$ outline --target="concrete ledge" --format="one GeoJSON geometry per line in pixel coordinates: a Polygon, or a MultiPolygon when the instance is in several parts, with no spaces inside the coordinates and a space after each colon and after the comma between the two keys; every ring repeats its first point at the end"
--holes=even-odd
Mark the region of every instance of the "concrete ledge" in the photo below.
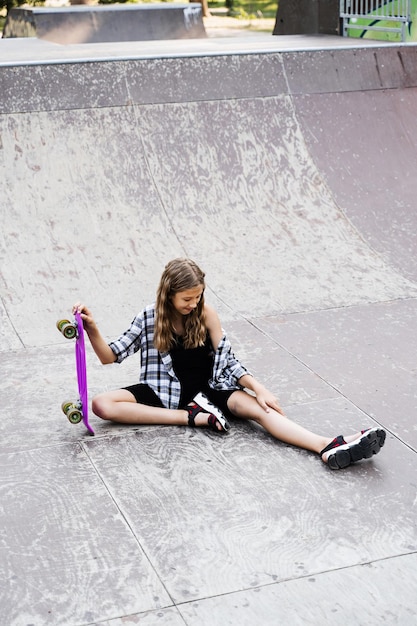
{"type": "Polygon", "coordinates": [[[169,4],[89,6],[84,5],[58,8],[13,8],[8,14],[3,33],[3,38],[34,37],[62,44],[139,41],[206,37],[202,14],[202,5],[197,2],[187,4],[169,4]]]}
{"type": "Polygon", "coordinates": [[[249,92],[254,99],[285,95],[335,93],[417,87],[417,46],[391,46],[348,50],[280,52],[172,58],[158,58],[87,62],[88,61],[0,67],[0,105],[3,113],[14,113],[123,106],[221,100],[246,98],[249,92]]]}

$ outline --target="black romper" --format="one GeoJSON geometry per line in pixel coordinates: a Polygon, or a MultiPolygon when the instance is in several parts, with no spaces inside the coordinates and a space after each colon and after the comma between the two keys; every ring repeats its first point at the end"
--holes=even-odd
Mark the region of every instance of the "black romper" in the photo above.
{"type": "MultiPolygon", "coordinates": [[[[209,387],[208,382],[212,375],[214,360],[214,356],[209,335],[207,334],[205,344],[196,348],[184,349],[183,337],[177,335],[175,344],[170,351],[174,371],[181,384],[181,394],[179,408],[183,408],[193,400],[197,393],[202,392],[228,417],[232,415],[228,409],[227,404],[228,399],[235,390],[214,390],[209,387]]],[[[139,384],[124,388],[133,394],[137,402],[151,406],[163,407],[162,402],[151,388],[145,384],[139,384]]]]}

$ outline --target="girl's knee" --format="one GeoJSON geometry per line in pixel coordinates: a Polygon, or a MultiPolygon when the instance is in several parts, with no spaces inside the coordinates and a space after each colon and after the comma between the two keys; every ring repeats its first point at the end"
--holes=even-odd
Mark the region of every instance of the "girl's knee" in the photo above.
{"type": "Polygon", "coordinates": [[[232,414],[239,418],[252,420],[263,426],[263,420],[267,417],[267,413],[263,414],[263,410],[257,402],[256,398],[244,391],[238,391],[230,396],[227,403],[229,409],[232,414]]]}
{"type": "Polygon", "coordinates": [[[236,398],[237,394],[235,393],[228,398],[227,404],[228,408],[233,415],[238,416],[239,414],[239,403],[238,398],[236,398]]]}
{"type": "Polygon", "coordinates": [[[92,409],[95,415],[102,419],[107,420],[111,419],[109,411],[110,403],[105,394],[101,394],[96,396],[92,399],[92,409]]]}
{"type": "Polygon", "coordinates": [[[242,391],[239,391],[232,394],[229,398],[227,404],[228,408],[232,414],[236,416],[241,418],[252,419],[252,409],[250,397],[247,393],[242,391]]]}

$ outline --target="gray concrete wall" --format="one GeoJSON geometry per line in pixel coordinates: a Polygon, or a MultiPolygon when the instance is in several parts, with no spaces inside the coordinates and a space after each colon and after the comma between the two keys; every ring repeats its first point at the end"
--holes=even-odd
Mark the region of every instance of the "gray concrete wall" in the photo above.
{"type": "Polygon", "coordinates": [[[206,37],[203,20],[201,4],[197,3],[179,4],[150,3],[139,5],[128,4],[92,6],[88,5],[61,7],[12,8],[7,16],[3,32],[3,38],[35,37],[64,45],[84,43],[140,41],[191,38],[206,37]]]}

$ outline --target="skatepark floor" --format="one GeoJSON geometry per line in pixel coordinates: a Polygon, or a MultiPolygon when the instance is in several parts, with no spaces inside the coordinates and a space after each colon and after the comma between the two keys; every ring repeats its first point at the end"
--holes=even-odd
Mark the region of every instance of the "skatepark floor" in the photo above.
{"type": "MultiPolygon", "coordinates": [[[[331,37],[272,38],[258,33],[248,36],[210,37],[202,42],[161,42],[128,46],[59,46],[37,41],[0,41],[0,159],[3,173],[0,243],[0,387],[2,394],[0,437],[0,624],[6,626],[129,626],[313,626],[340,623],[346,626],[417,625],[417,465],[416,388],[417,318],[416,117],[417,95],[416,48],[351,42],[331,37]],[[226,437],[200,428],[111,425],[91,415],[95,437],[64,419],[60,402],[76,396],[74,347],[54,327],[78,299],[89,304],[106,339],[115,338],[128,326],[134,314],[152,300],[165,262],[177,256],[191,256],[206,270],[207,298],[217,309],[239,359],[278,396],[289,418],[325,436],[348,435],[362,428],[381,425],[388,433],[382,453],[340,472],[330,471],[316,455],[278,442],[253,423],[236,420],[226,437]]],[[[120,366],[101,366],[87,346],[89,396],[136,382],[140,363],[136,355],[120,366]]]]}

